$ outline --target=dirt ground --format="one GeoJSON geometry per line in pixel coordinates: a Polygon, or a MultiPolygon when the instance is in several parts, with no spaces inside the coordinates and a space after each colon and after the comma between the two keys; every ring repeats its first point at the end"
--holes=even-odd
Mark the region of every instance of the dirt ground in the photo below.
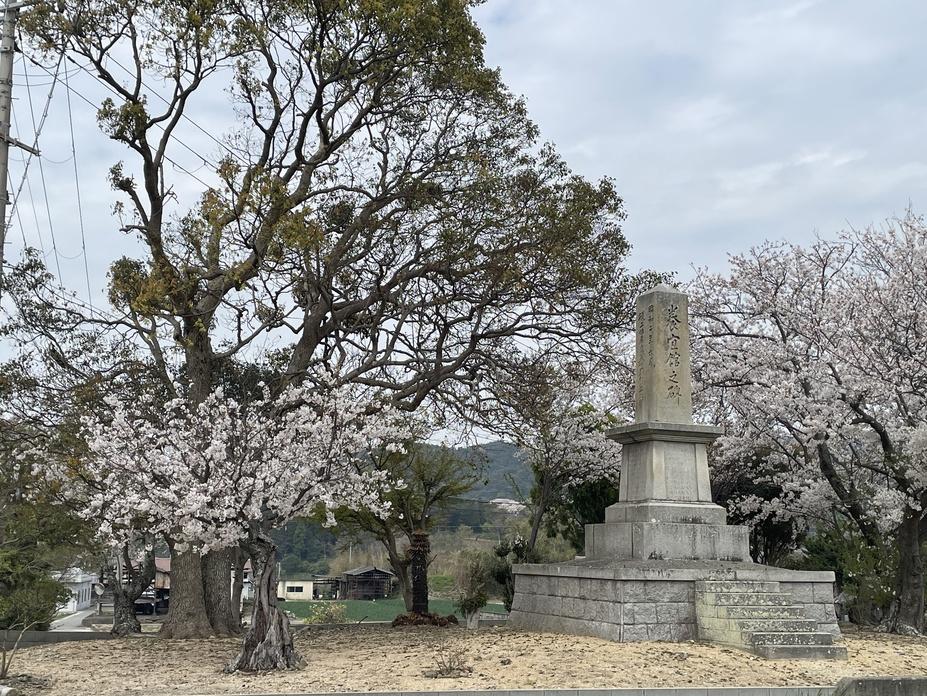
{"type": "Polygon", "coordinates": [[[392,629],[386,626],[312,628],[299,634],[296,645],[309,663],[300,671],[255,675],[223,674],[221,668],[236,654],[236,640],[169,641],[152,638],[75,642],[21,649],[12,672],[29,675],[17,684],[25,693],[55,696],[88,693],[100,696],[220,694],[366,691],[415,691],[535,688],[580,688],[778,685],[832,685],[846,675],[914,675],[927,673],[927,639],[864,633],[846,635],[849,661],[768,661],[740,651],[702,643],[614,643],[600,639],[562,635],[525,633],[497,627],[477,630],[426,628],[392,629]],[[423,674],[435,669],[437,657],[461,655],[473,672],[456,679],[434,679],[423,674]]]}

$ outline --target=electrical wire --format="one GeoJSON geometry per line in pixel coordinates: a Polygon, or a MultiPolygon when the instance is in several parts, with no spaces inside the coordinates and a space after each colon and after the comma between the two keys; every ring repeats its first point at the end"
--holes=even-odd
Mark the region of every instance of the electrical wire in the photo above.
{"type": "MultiPolygon", "coordinates": [[[[237,159],[241,160],[241,156],[233,150],[225,143],[221,141],[186,114],[182,112],[181,117],[190,123],[196,128],[224,149],[231,155],[237,159]]],[[[131,77],[139,79],[140,84],[146,88],[166,105],[170,106],[170,102],[158,92],[141,79],[139,75],[131,71],[115,58],[111,55],[107,55],[108,60],[113,62],[131,77]]]]}
{"type": "MultiPolygon", "coordinates": [[[[43,191],[48,225],[51,237],[53,253],[60,283],[63,277],[54,229],[43,163],[41,156],[38,156],[38,164],[43,191]]],[[[35,134],[34,146],[36,150],[41,131],[47,117],[51,100],[57,80],[57,68],[56,70],[43,113],[38,125],[36,121],[32,98],[25,61],[23,65],[25,83],[27,91],[31,117],[35,134]]],[[[60,69],[63,53],[59,57],[57,65],[60,69]]]]}
{"type": "MultiPolygon", "coordinates": [[[[38,218],[34,198],[31,187],[31,181],[28,176],[28,167],[32,154],[27,152],[27,157],[23,159],[24,165],[23,177],[17,190],[13,200],[10,221],[12,218],[12,214],[15,213],[20,225],[23,223],[19,211],[18,202],[24,181],[32,212],[40,249],[44,259],[48,259],[48,253],[45,247],[40,224],[38,218]]],[[[17,132],[17,137],[21,134],[15,109],[11,109],[13,122],[17,132]]],[[[25,241],[24,228],[21,230],[25,245],[30,246],[25,241]]]]}
{"type": "Polygon", "coordinates": [[[77,203],[82,252],[88,300],[89,305],[93,314],[93,302],[86,246],[86,239],[80,183],[74,131],[72,107],[68,71],[65,70],[64,79],[71,143],[71,154],[77,199],[77,203]]]}

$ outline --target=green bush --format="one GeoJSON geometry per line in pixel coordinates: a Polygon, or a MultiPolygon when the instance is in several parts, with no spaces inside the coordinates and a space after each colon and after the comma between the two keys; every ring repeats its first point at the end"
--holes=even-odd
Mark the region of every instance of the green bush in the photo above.
{"type": "Polygon", "coordinates": [[[845,594],[847,610],[852,621],[859,624],[877,624],[886,616],[894,596],[893,588],[898,559],[894,545],[886,544],[880,547],[870,547],[859,534],[855,533],[850,524],[839,528],[821,528],[805,540],[804,552],[788,557],[782,565],[802,570],[834,570],[837,586],[845,594]]]}
{"type": "Polygon", "coordinates": [[[461,560],[461,568],[458,574],[458,584],[460,591],[455,605],[465,617],[478,612],[486,605],[488,600],[487,587],[487,582],[489,578],[489,564],[484,554],[477,552],[461,560]]]}
{"type": "Polygon", "coordinates": [[[530,563],[537,562],[538,558],[536,552],[528,548],[527,540],[518,533],[510,540],[504,540],[494,548],[494,556],[488,569],[488,574],[499,586],[506,611],[511,611],[514,594],[514,576],[512,568],[513,564],[530,563]]]}
{"type": "Polygon", "coordinates": [[[61,584],[49,578],[43,577],[33,577],[29,583],[20,586],[7,593],[0,594],[0,629],[21,628],[33,624],[33,630],[47,630],[58,606],[68,600],[70,592],[61,584]]]}

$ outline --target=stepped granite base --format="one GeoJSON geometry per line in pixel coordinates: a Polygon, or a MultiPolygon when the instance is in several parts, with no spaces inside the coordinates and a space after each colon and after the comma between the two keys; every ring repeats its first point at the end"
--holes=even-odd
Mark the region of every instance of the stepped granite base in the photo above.
{"type": "Polygon", "coordinates": [[[797,617],[814,620],[818,630],[840,637],[833,604],[833,572],[797,571],[765,566],[749,562],[577,559],[563,564],[524,564],[514,566],[515,594],[509,625],[526,630],[588,635],[621,642],[652,640],[675,641],[699,639],[696,609],[696,582],[708,580],[777,582],[781,591],[789,594],[797,617]]]}

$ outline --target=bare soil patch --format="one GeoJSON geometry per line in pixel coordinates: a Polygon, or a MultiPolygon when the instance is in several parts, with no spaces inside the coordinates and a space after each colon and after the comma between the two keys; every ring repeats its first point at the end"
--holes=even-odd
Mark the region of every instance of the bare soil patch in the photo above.
{"type": "Polygon", "coordinates": [[[813,661],[768,661],[744,652],[704,643],[614,643],[596,638],[520,632],[500,627],[468,631],[462,628],[363,626],[313,628],[298,635],[297,644],[309,665],[300,671],[256,675],[222,674],[222,668],[236,654],[237,640],[174,641],[148,638],[62,643],[23,649],[17,656],[14,672],[27,674],[43,684],[42,695],[61,696],[84,693],[107,696],[218,694],[459,690],[535,688],[604,688],[627,687],[832,685],[848,675],[918,675],[927,673],[927,639],[860,632],[846,637],[850,659],[845,662],[813,661]],[[455,679],[435,679],[424,675],[435,671],[439,654],[460,653],[472,670],[455,679]]]}

